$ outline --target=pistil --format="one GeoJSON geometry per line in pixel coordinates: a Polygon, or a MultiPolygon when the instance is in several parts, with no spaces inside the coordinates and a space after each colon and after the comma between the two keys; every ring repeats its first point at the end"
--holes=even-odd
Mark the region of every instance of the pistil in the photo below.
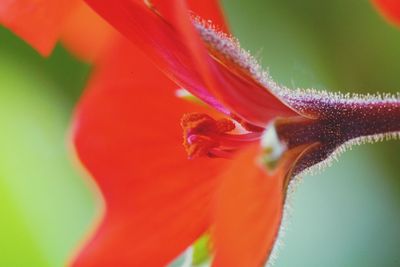
{"type": "Polygon", "coordinates": [[[224,118],[217,120],[206,114],[200,113],[191,113],[184,115],[181,121],[181,125],[184,133],[184,146],[190,159],[193,159],[198,157],[225,158],[230,158],[239,150],[246,145],[260,140],[262,133],[260,132],[252,132],[238,133],[235,123],[231,119],[224,118]]]}

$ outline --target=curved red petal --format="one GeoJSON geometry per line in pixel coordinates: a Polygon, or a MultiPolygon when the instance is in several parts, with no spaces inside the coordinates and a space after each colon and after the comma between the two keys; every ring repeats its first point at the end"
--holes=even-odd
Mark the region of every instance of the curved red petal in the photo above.
{"type": "Polygon", "coordinates": [[[174,85],[156,69],[129,43],[111,50],[113,58],[103,61],[79,105],[75,118],[74,142],[80,159],[93,176],[104,196],[107,210],[104,219],[95,235],[74,260],[73,266],[164,266],[181,252],[205,231],[209,225],[209,208],[211,196],[214,192],[215,178],[224,164],[221,160],[200,159],[193,161],[188,160],[182,144],[183,140],[180,119],[183,113],[195,110],[205,112],[203,106],[197,106],[176,97],[173,92],[174,85]]]}
{"type": "Polygon", "coordinates": [[[189,13],[187,4],[184,0],[162,1],[153,1],[153,5],[145,6],[144,1],[118,0],[111,3],[105,0],[86,0],[92,7],[122,33],[139,46],[171,77],[178,83],[212,106],[227,114],[233,113],[257,125],[264,126],[270,121],[271,117],[280,116],[290,116],[296,114],[269,91],[252,80],[249,75],[245,76],[235,74],[229,67],[224,66],[214,57],[209,54],[203,41],[193,26],[189,13]]]}
{"type": "Polygon", "coordinates": [[[400,1],[398,0],[372,0],[375,5],[385,18],[389,21],[393,23],[398,26],[400,26],[400,1]]]}
{"type": "Polygon", "coordinates": [[[49,55],[53,48],[58,38],[63,26],[64,21],[73,9],[75,4],[77,3],[77,0],[6,0],[0,2],[0,23],[11,30],[25,40],[43,55],[49,55]]]}
{"type": "Polygon", "coordinates": [[[134,0],[117,0],[112,2],[105,0],[85,0],[88,4],[118,30],[144,51],[167,75],[181,86],[188,89],[197,96],[207,103],[215,107],[223,113],[229,113],[219,102],[216,98],[210,95],[202,78],[194,67],[194,63],[186,45],[182,43],[174,28],[149,7],[144,4],[144,1],[134,0]]]}
{"type": "Polygon", "coordinates": [[[188,47],[195,64],[196,69],[200,72],[209,90],[226,106],[237,115],[241,117],[245,120],[259,126],[265,127],[272,118],[279,116],[292,116],[297,114],[269,91],[259,84],[255,82],[249,74],[243,72],[238,75],[232,71],[236,66],[224,61],[224,57],[221,57],[217,60],[209,54],[193,25],[188,13],[188,7],[185,0],[175,0],[168,4],[160,5],[161,13],[166,16],[167,20],[172,23],[182,36],[182,42],[188,47]]]}
{"type": "Polygon", "coordinates": [[[282,218],[284,201],[285,201],[288,175],[301,150],[292,152],[281,161],[273,173],[266,172],[257,158],[258,151],[256,147],[251,147],[242,152],[226,172],[220,177],[221,183],[217,196],[217,201],[215,209],[215,224],[212,232],[215,252],[214,267],[243,267],[257,267],[264,266],[272,250],[277,237],[282,218]]]}

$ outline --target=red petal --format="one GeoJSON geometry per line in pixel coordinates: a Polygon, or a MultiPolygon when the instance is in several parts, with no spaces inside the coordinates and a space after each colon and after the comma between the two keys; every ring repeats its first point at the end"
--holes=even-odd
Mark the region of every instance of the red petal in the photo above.
{"type": "Polygon", "coordinates": [[[126,44],[111,51],[115,57],[104,62],[103,68],[98,71],[79,105],[75,119],[75,145],[81,160],[93,176],[104,196],[107,209],[104,220],[96,234],[74,261],[74,266],[164,266],[181,252],[205,231],[209,224],[209,208],[210,196],[214,191],[215,177],[224,164],[221,160],[200,159],[193,161],[189,161],[183,147],[182,131],[179,123],[183,113],[197,110],[204,112],[203,108],[175,97],[173,91],[174,85],[158,71],[139,53],[126,44]]]}
{"type": "Polygon", "coordinates": [[[238,75],[233,73],[232,69],[239,68],[232,63],[234,62],[224,61],[224,56],[217,58],[224,64],[222,64],[209,55],[205,48],[204,43],[197,34],[188,15],[188,8],[185,0],[174,0],[173,3],[167,3],[159,0],[159,8],[162,14],[166,17],[168,22],[172,23],[182,36],[182,42],[188,47],[195,64],[194,66],[202,75],[209,90],[232,111],[247,121],[260,126],[265,127],[272,118],[279,116],[293,116],[297,114],[284,104],[269,91],[257,83],[250,77],[248,73],[242,72],[238,75]]]}
{"type": "Polygon", "coordinates": [[[183,87],[189,89],[199,97],[224,113],[229,113],[214,97],[209,94],[201,77],[193,66],[193,60],[186,46],[181,42],[174,29],[144,4],[144,1],[134,0],[118,0],[110,2],[106,0],[86,0],[87,3],[118,30],[138,46],[164,71],[170,77],[183,87]]]}
{"type": "Polygon", "coordinates": [[[80,58],[90,61],[92,61],[98,57],[110,44],[118,34],[113,28],[89,7],[83,2],[79,2],[79,3],[72,13],[65,22],[65,25],[61,34],[61,39],[65,46],[80,58]]]}
{"type": "Polygon", "coordinates": [[[256,83],[248,76],[237,75],[228,67],[221,65],[215,58],[210,56],[203,42],[194,28],[190,20],[187,6],[184,0],[164,1],[154,1],[154,9],[147,7],[143,1],[118,0],[111,3],[105,0],[86,0],[97,12],[103,16],[117,29],[145,51],[167,74],[184,87],[211,105],[228,114],[232,111],[243,118],[257,125],[265,126],[271,118],[280,115],[292,116],[296,114],[266,89],[256,83]],[[221,101],[228,109],[221,105],[221,101]]]}
{"type": "Polygon", "coordinates": [[[242,153],[235,161],[221,179],[222,183],[217,198],[215,217],[215,225],[213,232],[215,255],[213,266],[220,267],[259,267],[264,265],[274,245],[281,222],[286,191],[285,184],[288,173],[298,154],[293,153],[282,161],[275,173],[271,174],[264,171],[257,161],[256,155],[258,151],[254,147],[242,153]]]}
{"type": "Polygon", "coordinates": [[[64,21],[70,13],[77,2],[77,0],[3,0],[0,4],[0,23],[9,28],[35,48],[43,55],[49,55],[53,48],[59,36],[64,21]]]}
{"type": "Polygon", "coordinates": [[[378,9],[382,14],[385,17],[391,22],[398,26],[400,26],[400,1],[398,0],[373,0],[373,2],[378,9]]]}

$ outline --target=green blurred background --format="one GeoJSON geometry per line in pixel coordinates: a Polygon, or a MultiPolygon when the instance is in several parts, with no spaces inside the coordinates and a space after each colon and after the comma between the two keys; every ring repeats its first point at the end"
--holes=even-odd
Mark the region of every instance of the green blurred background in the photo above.
{"type": "MultiPolygon", "coordinates": [[[[63,266],[72,250],[89,227],[99,208],[87,184],[74,164],[68,146],[68,128],[73,108],[89,76],[90,66],[78,61],[59,45],[49,59],[42,58],[28,46],[7,30],[0,28],[0,258],[0,266],[12,267],[63,266]]],[[[366,0],[338,0],[332,1],[310,0],[297,1],[287,0],[224,0],[223,5],[233,30],[243,46],[257,56],[275,80],[289,87],[309,87],[347,92],[400,92],[400,30],[386,23],[366,0]]],[[[400,141],[382,143],[357,147],[341,156],[339,161],[319,175],[306,177],[293,197],[291,217],[275,267],[299,267],[377,266],[400,267],[400,141]]]]}

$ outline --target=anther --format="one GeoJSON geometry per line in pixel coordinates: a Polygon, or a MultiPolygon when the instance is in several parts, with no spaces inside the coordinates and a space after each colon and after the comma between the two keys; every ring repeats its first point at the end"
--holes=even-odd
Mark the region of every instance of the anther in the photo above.
{"type": "Polygon", "coordinates": [[[236,127],[234,122],[226,118],[216,120],[206,114],[200,113],[190,113],[183,116],[181,121],[181,125],[183,129],[184,139],[183,144],[187,152],[190,159],[205,156],[213,158],[230,158],[239,149],[248,143],[257,141],[261,138],[261,133],[255,133],[235,134],[231,133],[236,127]]]}

